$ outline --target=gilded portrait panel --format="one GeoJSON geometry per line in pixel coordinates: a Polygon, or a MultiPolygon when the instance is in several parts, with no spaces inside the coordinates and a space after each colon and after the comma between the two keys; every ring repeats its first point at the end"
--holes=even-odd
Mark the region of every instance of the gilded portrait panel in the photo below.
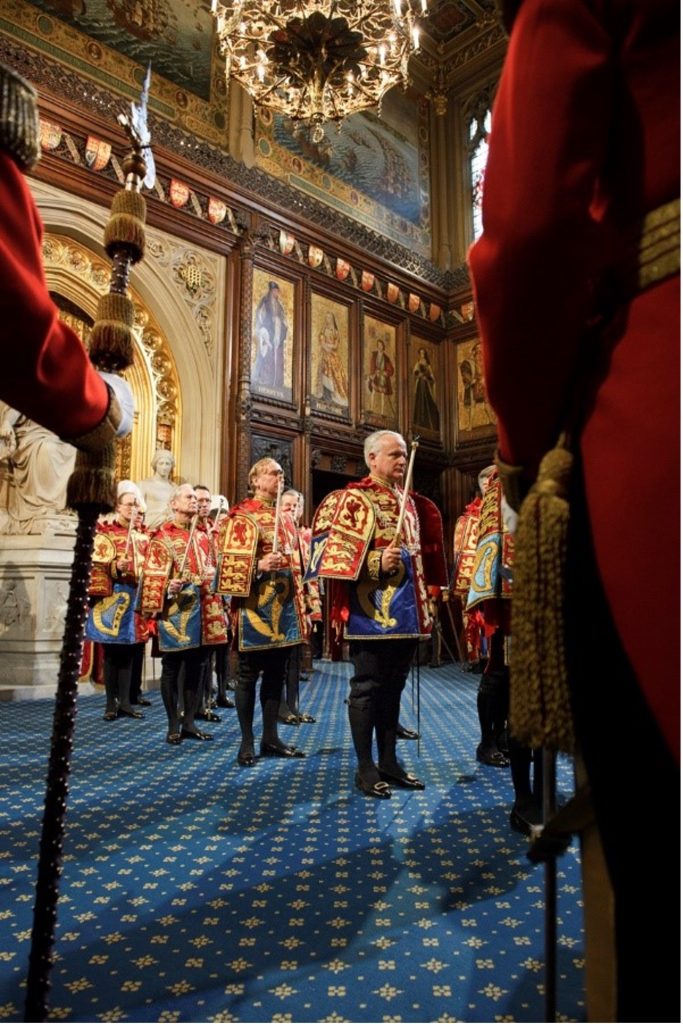
{"type": "Polygon", "coordinates": [[[398,429],[398,405],[397,392],[398,386],[396,352],[396,327],[365,314],[363,324],[363,395],[362,404],[364,421],[381,428],[398,429]]]}
{"type": "Polygon", "coordinates": [[[294,314],[295,291],[293,282],[280,278],[265,270],[255,268],[253,280],[251,364],[251,387],[252,393],[288,402],[292,401],[294,314]]]}
{"type": "Polygon", "coordinates": [[[480,339],[474,338],[458,343],[456,351],[457,373],[457,411],[458,441],[466,440],[468,436],[475,437],[491,433],[495,430],[495,415],[486,397],[480,339]]]}
{"type": "Polygon", "coordinates": [[[311,327],[310,350],[311,371],[310,394],[312,408],[347,418],[349,413],[349,307],[312,292],[311,301],[311,327]]]}
{"type": "Polygon", "coordinates": [[[422,338],[412,336],[410,340],[409,361],[409,384],[411,399],[411,421],[413,432],[434,439],[441,438],[441,407],[442,383],[441,350],[439,346],[422,338]]]}

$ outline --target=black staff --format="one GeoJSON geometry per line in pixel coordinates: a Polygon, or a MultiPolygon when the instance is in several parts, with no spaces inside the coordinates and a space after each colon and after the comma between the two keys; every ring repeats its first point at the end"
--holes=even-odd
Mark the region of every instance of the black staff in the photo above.
{"type": "MultiPolygon", "coordinates": [[[[34,1022],[46,1020],[57,915],[57,906],[80,662],[83,644],[93,543],[98,515],[113,509],[116,501],[115,478],[115,446],[113,442],[98,453],[79,452],[67,489],[67,504],[79,514],[57,689],[38,868],[24,1020],[34,1022]]],[[[145,245],[145,201],[140,192],[143,183],[149,186],[154,182],[154,168],[147,125],[147,103],[151,73],[148,69],[139,107],[131,103],[131,114],[118,116],[131,141],[132,149],[123,162],[126,186],[114,196],[110,218],[105,230],[105,248],[112,261],[110,292],[100,298],[90,346],[90,358],[97,369],[120,373],[133,363],[133,342],[134,304],[127,294],[130,267],[142,259],[145,245]]]]}

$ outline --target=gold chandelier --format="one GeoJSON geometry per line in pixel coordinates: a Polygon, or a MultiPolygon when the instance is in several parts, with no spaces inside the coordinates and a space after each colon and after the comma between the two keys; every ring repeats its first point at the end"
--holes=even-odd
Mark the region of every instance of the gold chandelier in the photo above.
{"type": "Polygon", "coordinates": [[[257,105],[270,108],[309,128],[314,141],[321,142],[325,122],[338,122],[354,113],[373,107],[381,109],[381,100],[390,87],[409,84],[408,59],[419,48],[419,20],[427,11],[427,0],[253,0],[236,0],[232,3],[212,0],[211,9],[216,21],[220,52],[226,62],[226,80],[234,79],[241,83],[257,105]]]}

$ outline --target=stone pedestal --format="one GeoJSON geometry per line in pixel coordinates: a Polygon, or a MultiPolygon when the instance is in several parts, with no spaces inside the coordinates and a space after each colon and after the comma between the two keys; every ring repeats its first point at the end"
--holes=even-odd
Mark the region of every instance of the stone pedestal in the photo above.
{"type": "MultiPolygon", "coordinates": [[[[73,530],[67,527],[62,531],[33,535],[0,535],[0,700],[53,697],[56,691],[75,538],[73,530]]],[[[92,685],[86,684],[83,692],[93,692],[92,685]]]]}

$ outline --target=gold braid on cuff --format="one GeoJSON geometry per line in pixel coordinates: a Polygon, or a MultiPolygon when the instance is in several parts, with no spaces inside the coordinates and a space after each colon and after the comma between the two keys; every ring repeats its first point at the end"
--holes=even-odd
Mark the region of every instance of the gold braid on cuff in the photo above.
{"type": "Polygon", "coordinates": [[[66,441],[82,451],[94,453],[99,451],[115,440],[117,431],[122,418],[122,411],[117,398],[107,384],[109,396],[109,404],[106,415],[94,429],[76,437],[62,438],[66,441]]]}

